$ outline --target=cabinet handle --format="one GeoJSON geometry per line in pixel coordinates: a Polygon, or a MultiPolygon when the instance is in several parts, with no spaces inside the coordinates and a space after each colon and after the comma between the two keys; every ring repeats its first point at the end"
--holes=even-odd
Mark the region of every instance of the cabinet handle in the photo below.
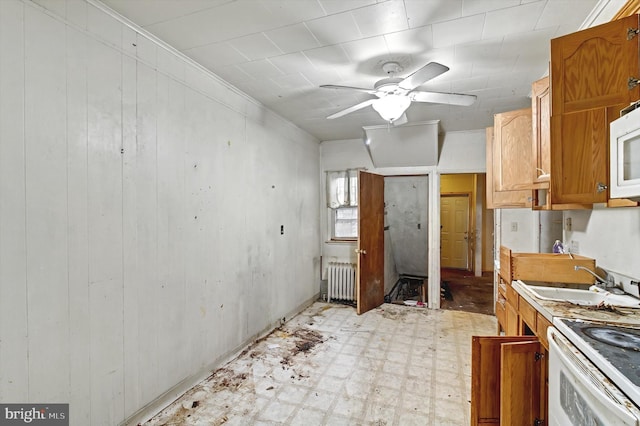
{"type": "Polygon", "coordinates": [[[609,187],[605,184],[600,182],[598,182],[596,186],[596,190],[599,194],[600,193],[606,190],[609,187]]]}
{"type": "Polygon", "coordinates": [[[633,77],[629,77],[628,80],[628,90],[632,90],[633,89],[640,84],[640,79],[635,78],[633,77]]]}
{"type": "Polygon", "coordinates": [[[627,40],[632,40],[634,37],[640,33],[640,29],[632,28],[628,28],[627,33],[627,40]]]}

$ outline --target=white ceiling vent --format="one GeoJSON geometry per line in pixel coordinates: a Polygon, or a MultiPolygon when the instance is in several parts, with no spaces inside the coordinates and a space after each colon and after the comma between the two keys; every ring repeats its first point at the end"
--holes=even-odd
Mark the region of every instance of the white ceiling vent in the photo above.
{"type": "Polygon", "coordinates": [[[363,127],[366,137],[365,142],[368,146],[372,161],[376,168],[389,167],[435,166],[438,162],[439,147],[438,134],[438,120],[421,122],[409,123],[399,126],[380,125],[363,127]]]}

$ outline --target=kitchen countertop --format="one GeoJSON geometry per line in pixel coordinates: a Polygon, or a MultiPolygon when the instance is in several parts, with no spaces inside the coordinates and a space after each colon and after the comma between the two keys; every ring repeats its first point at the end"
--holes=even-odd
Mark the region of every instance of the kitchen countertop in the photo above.
{"type": "Polygon", "coordinates": [[[548,320],[552,322],[555,317],[579,319],[603,322],[618,325],[626,325],[634,327],[640,327],[640,309],[632,308],[597,309],[593,307],[584,306],[572,304],[568,302],[560,302],[540,299],[533,295],[523,284],[522,280],[512,281],[512,288],[548,320]]]}

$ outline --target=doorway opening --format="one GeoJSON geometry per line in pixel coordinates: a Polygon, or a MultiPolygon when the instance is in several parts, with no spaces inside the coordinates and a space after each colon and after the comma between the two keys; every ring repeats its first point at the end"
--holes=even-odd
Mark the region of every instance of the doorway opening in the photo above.
{"type": "Polygon", "coordinates": [[[493,267],[493,210],[486,210],[485,197],[485,174],[443,174],[440,180],[440,259],[441,291],[440,308],[487,314],[494,315],[493,267]]]}
{"type": "Polygon", "coordinates": [[[429,246],[429,235],[428,228],[429,218],[429,175],[411,175],[407,176],[385,176],[385,189],[384,193],[385,209],[385,302],[424,306],[427,302],[427,290],[429,270],[428,250],[429,246]]]}

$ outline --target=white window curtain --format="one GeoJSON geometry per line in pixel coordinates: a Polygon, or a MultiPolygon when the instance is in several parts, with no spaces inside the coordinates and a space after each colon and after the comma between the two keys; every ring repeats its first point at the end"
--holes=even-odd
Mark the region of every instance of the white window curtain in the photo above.
{"type": "Polygon", "coordinates": [[[327,191],[327,207],[334,209],[342,207],[354,207],[358,205],[358,169],[347,169],[349,170],[327,172],[327,181],[326,185],[327,191]]]}

